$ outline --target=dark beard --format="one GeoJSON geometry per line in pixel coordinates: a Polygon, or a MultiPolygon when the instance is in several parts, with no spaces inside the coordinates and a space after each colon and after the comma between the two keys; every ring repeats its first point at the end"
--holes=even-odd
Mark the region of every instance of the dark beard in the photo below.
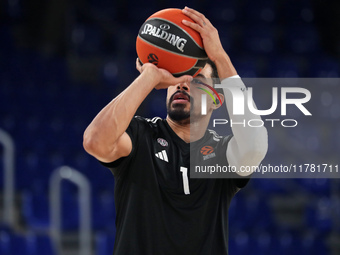
{"type": "Polygon", "coordinates": [[[172,120],[180,122],[181,121],[188,119],[190,119],[190,112],[186,112],[182,109],[184,108],[176,107],[176,109],[170,109],[170,107],[168,107],[167,112],[169,116],[172,120]]]}
{"type": "MultiPolygon", "coordinates": [[[[174,104],[172,109],[171,107],[171,104],[173,100],[173,98],[176,93],[174,93],[169,100],[168,104],[167,105],[167,113],[169,117],[173,120],[177,122],[185,123],[190,122],[190,111],[184,111],[185,106],[181,104],[174,104]]],[[[193,98],[190,97],[185,91],[181,91],[182,93],[187,95],[190,99],[190,103],[191,103],[190,109],[193,109],[193,98]]]]}

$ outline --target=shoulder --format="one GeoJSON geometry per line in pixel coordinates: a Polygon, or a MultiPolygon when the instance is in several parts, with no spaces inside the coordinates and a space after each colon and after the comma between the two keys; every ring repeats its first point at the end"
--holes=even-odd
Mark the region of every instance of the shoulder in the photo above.
{"type": "Polygon", "coordinates": [[[141,139],[146,138],[150,135],[161,132],[164,128],[166,124],[164,122],[166,121],[159,117],[149,118],[147,118],[139,116],[135,116],[131,121],[129,126],[127,130],[126,129],[127,134],[129,134],[132,140],[137,140],[141,139]]]}
{"type": "Polygon", "coordinates": [[[219,135],[216,131],[209,129],[207,131],[209,138],[210,139],[215,141],[216,142],[224,144],[228,144],[229,141],[232,137],[232,135],[224,136],[219,135]]]}
{"type": "Polygon", "coordinates": [[[220,136],[216,131],[209,129],[207,129],[208,133],[210,139],[212,139],[216,141],[221,141],[219,140],[223,139],[223,136],[220,136]]]}
{"type": "Polygon", "coordinates": [[[145,118],[139,117],[145,120],[143,121],[146,121],[149,125],[156,126],[161,124],[159,123],[163,123],[164,120],[162,118],[158,117],[149,118],[145,118]]]}
{"type": "Polygon", "coordinates": [[[130,123],[130,128],[137,129],[141,131],[149,129],[156,129],[160,126],[163,125],[164,120],[162,118],[158,117],[151,118],[147,118],[139,116],[134,116],[130,123]]]}
{"type": "Polygon", "coordinates": [[[132,122],[142,123],[146,125],[153,126],[157,126],[164,121],[163,119],[159,117],[147,118],[139,116],[134,116],[134,119],[133,117],[132,122]]]}

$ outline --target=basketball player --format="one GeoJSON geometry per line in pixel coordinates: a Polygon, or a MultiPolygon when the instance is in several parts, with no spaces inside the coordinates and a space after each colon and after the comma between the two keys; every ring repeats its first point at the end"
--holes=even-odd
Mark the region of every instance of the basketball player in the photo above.
{"type": "MultiPolygon", "coordinates": [[[[243,92],[245,88],[243,82],[231,82],[237,80],[237,73],[221,44],[217,31],[202,14],[192,9],[186,8],[182,11],[197,23],[182,21],[186,25],[193,28],[201,34],[206,52],[211,60],[194,80],[191,76],[174,77],[167,71],[149,63],[142,66],[136,60],[136,65],[141,74],[119,95],[100,111],[84,133],[84,147],[87,152],[95,157],[112,171],[115,178],[116,236],[114,250],[115,255],[138,254],[149,255],[155,254],[184,255],[210,254],[219,255],[228,254],[228,208],[232,198],[238,190],[245,186],[249,178],[249,172],[234,173],[235,178],[190,179],[190,151],[196,155],[199,163],[205,163],[199,150],[205,146],[211,146],[216,156],[206,160],[212,165],[216,163],[217,158],[226,165],[231,165],[239,169],[243,166],[257,166],[261,161],[267,152],[267,133],[265,128],[245,128],[241,125],[232,126],[233,135],[226,137],[220,137],[206,129],[213,110],[221,106],[213,103],[212,99],[207,101],[207,115],[200,115],[200,101],[202,90],[194,88],[205,83],[212,85],[211,78],[218,72],[222,84],[233,84],[243,92]],[[134,117],[135,112],[146,97],[154,89],[167,89],[167,119],[134,117]],[[236,177],[243,175],[241,179],[236,177]]],[[[260,118],[249,113],[242,116],[234,116],[231,110],[230,90],[224,89],[229,117],[236,120],[260,118]]],[[[225,100],[220,93],[221,101],[225,100]]],[[[239,212],[241,217],[245,212],[239,212]]]]}

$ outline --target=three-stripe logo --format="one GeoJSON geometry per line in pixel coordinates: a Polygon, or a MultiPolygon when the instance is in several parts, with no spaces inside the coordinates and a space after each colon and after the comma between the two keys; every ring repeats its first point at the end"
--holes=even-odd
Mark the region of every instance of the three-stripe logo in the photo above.
{"type": "Polygon", "coordinates": [[[167,155],[166,150],[162,150],[162,151],[155,154],[156,157],[164,161],[169,162],[168,160],[168,156],[167,155]]]}

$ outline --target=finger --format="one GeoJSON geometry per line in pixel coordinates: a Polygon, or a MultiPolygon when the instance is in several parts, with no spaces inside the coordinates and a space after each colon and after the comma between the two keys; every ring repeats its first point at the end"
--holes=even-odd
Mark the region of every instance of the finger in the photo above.
{"type": "Polygon", "coordinates": [[[203,27],[200,25],[196,23],[191,22],[186,20],[182,20],[182,23],[187,26],[195,30],[200,33],[203,31],[203,27]]]}
{"type": "Polygon", "coordinates": [[[185,75],[178,77],[174,77],[172,84],[173,82],[173,84],[184,83],[190,83],[193,79],[193,77],[189,75],[185,75]]]}
{"type": "Polygon", "coordinates": [[[142,67],[139,59],[137,57],[136,62],[136,68],[140,73],[141,71],[141,69],[142,67]]]}
{"type": "Polygon", "coordinates": [[[204,14],[201,13],[193,9],[186,6],[183,10],[185,13],[189,13],[187,14],[194,16],[192,17],[196,16],[202,19],[206,18],[205,17],[204,14]]]}
{"type": "Polygon", "coordinates": [[[201,13],[193,9],[186,7],[182,10],[183,13],[194,20],[194,21],[202,26],[204,26],[211,23],[210,22],[202,13],[201,13]]]}

